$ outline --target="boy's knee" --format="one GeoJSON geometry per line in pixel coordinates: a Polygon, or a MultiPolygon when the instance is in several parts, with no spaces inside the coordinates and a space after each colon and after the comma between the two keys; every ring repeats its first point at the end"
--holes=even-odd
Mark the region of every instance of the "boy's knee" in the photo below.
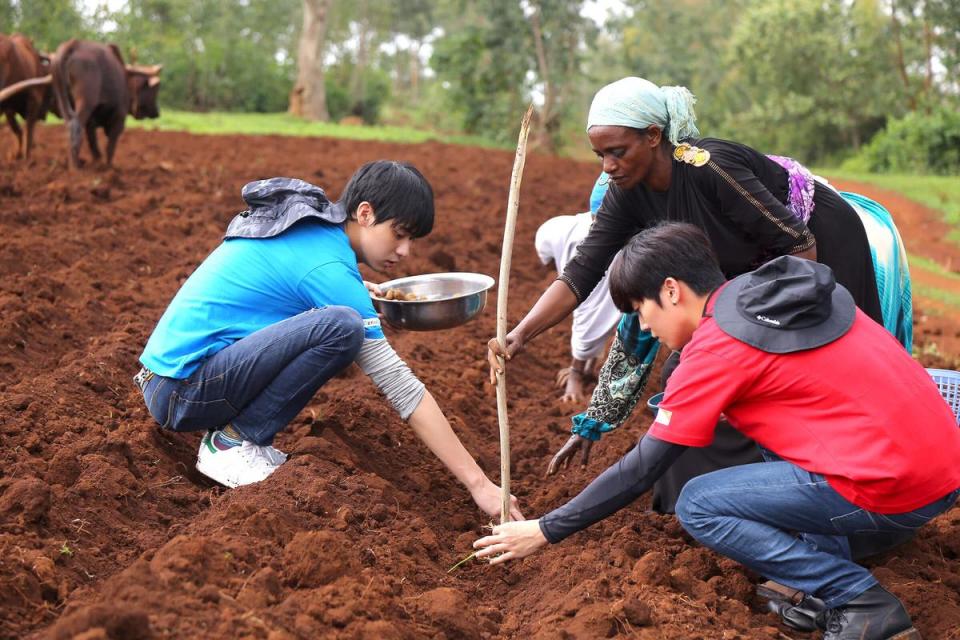
{"type": "Polygon", "coordinates": [[[341,337],[348,349],[355,352],[359,350],[363,342],[365,331],[363,320],[359,313],[353,308],[342,306],[328,306],[324,310],[328,321],[339,329],[341,337]]]}
{"type": "Polygon", "coordinates": [[[698,476],[688,481],[682,489],[675,507],[675,513],[682,526],[689,532],[701,523],[703,518],[711,515],[706,507],[706,502],[704,498],[704,493],[709,487],[709,483],[703,482],[704,476],[698,476]]]}

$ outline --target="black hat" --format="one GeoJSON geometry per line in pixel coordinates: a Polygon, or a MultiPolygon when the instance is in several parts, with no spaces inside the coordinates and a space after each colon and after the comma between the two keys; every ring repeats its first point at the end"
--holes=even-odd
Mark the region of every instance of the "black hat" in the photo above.
{"type": "Polygon", "coordinates": [[[791,256],[782,256],[763,265],[754,271],[733,279],[718,294],[713,313],[718,326],[728,335],[766,352],[782,354],[815,348],[830,343],[845,334],[852,325],[857,310],[850,292],[836,283],[832,270],[825,265],[813,261],[791,256]]]}
{"type": "Polygon", "coordinates": [[[296,178],[276,177],[249,182],[243,187],[241,195],[250,208],[238,214],[229,224],[224,239],[243,238],[266,238],[278,235],[304,219],[318,219],[335,224],[343,223],[347,217],[346,210],[338,203],[331,203],[327,198],[323,189],[315,185],[296,178]]]}

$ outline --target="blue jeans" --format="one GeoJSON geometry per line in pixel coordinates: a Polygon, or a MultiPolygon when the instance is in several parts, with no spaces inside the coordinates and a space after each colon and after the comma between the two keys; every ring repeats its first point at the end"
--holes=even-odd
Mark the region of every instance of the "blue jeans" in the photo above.
{"type": "Polygon", "coordinates": [[[960,488],[915,511],[893,515],[884,515],[867,511],[847,501],[828,484],[822,475],[810,473],[784,460],[751,464],[719,470],[691,479],[683,489],[677,504],[676,513],[683,527],[702,544],[737,561],[769,579],[820,598],[829,609],[843,605],[878,583],[871,573],[852,560],[851,543],[854,539],[862,547],[873,542],[870,552],[879,552],[911,537],[918,528],[953,505],[960,493],[960,488]]]}
{"type": "Polygon", "coordinates": [[[277,433],[287,426],[326,382],[354,361],[364,339],[364,328],[359,314],[350,307],[330,306],[311,310],[264,328],[230,345],[206,359],[192,375],[182,380],[155,376],[144,386],[143,393],[148,410],[163,428],[175,431],[192,431],[222,427],[229,423],[247,439],[258,445],[270,445],[277,433]]]}

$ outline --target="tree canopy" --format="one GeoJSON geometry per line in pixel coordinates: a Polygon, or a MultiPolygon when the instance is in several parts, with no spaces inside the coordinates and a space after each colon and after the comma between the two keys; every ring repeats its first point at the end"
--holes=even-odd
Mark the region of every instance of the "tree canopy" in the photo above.
{"type": "MultiPolygon", "coordinates": [[[[729,0],[624,0],[599,24],[584,9],[605,5],[594,0],[327,0],[321,57],[327,111],[333,120],[346,117],[468,132],[507,143],[515,138],[520,114],[530,100],[538,104],[536,143],[544,149],[584,153],[587,147],[582,127],[592,94],[604,84],[626,75],[641,75],[659,84],[686,85],[696,96],[701,133],[735,139],[767,151],[792,155],[809,163],[834,159],[859,149],[891,122],[907,117],[932,117],[957,108],[960,97],[960,4],[953,0],[729,0]]],[[[189,110],[286,111],[297,74],[298,45],[304,10],[304,0],[128,0],[118,8],[91,0],[0,0],[0,32],[24,32],[48,52],[71,36],[117,42],[129,61],[164,64],[162,104],[189,110]]]]}

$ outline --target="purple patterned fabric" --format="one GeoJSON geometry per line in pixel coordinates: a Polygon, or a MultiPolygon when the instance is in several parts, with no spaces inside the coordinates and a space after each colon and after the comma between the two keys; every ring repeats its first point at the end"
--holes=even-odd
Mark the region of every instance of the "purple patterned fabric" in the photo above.
{"type": "Polygon", "coordinates": [[[812,173],[804,166],[792,158],[768,154],[767,157],[781,166],[787,171],[789,191],[787,207],[804,223],[808,222],[814,209],[814,197],[815,179],[812,173]]]}

